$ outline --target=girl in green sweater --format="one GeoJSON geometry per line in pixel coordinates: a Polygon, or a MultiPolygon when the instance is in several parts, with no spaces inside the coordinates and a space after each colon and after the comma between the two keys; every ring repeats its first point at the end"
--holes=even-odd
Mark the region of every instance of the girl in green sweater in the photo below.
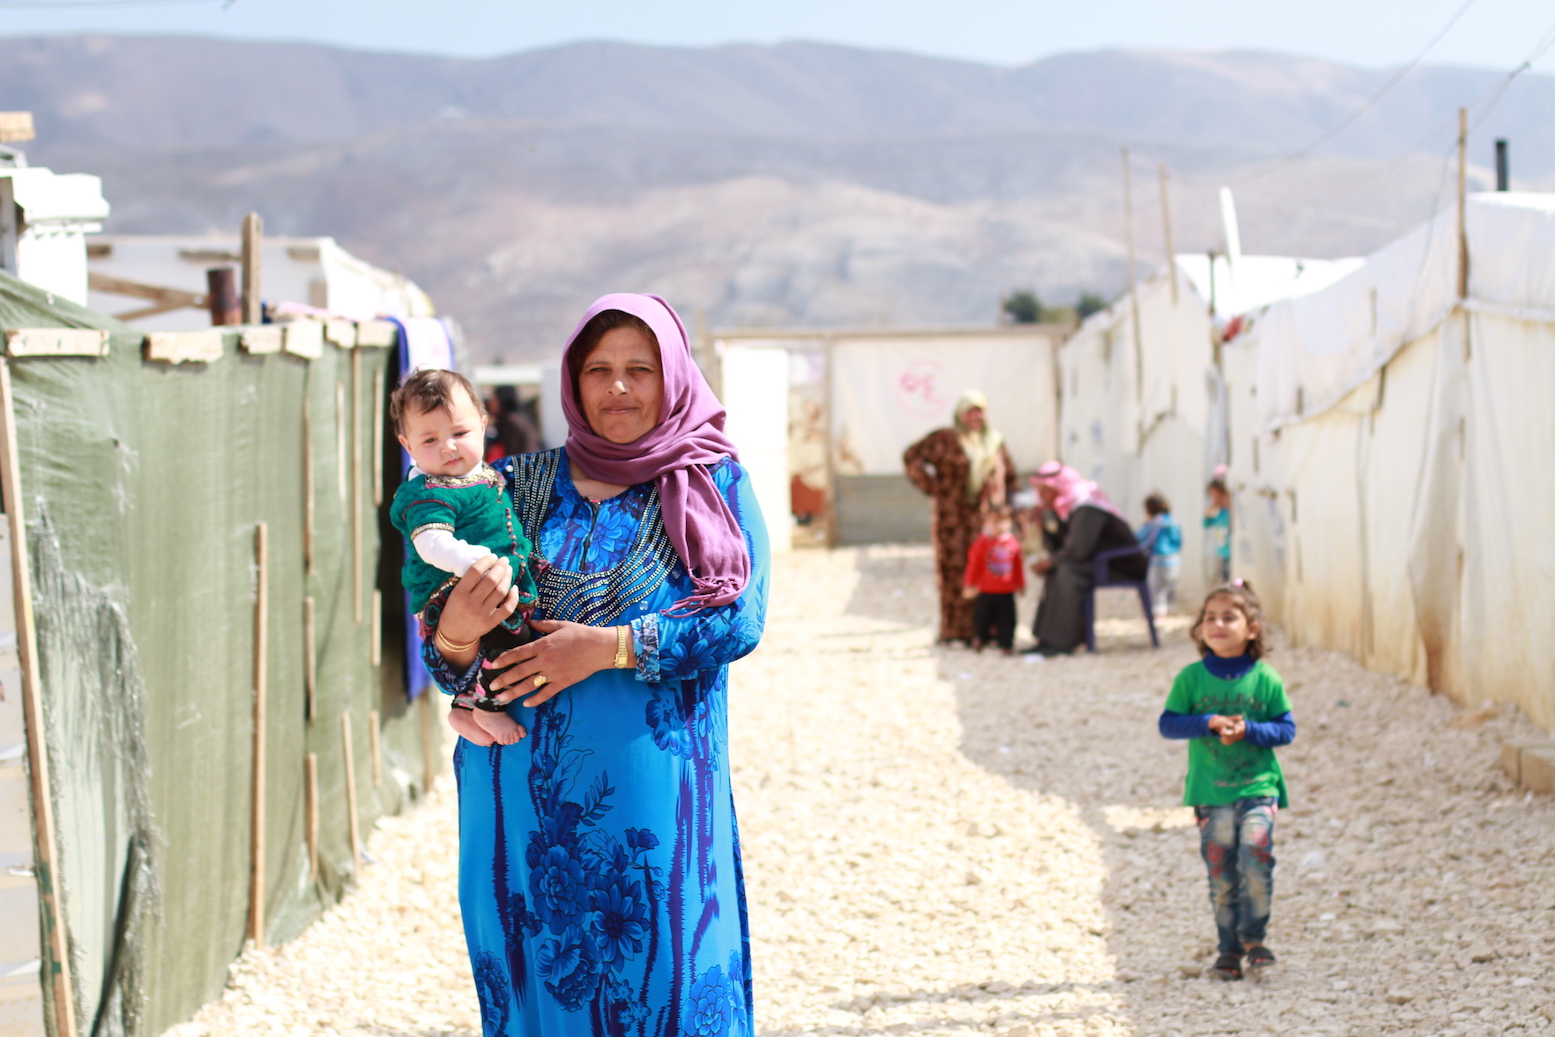
{"type": "Polygon", "coordinates": [[[1273,838],[1276,813],[1288,803],[1286,782],[1273,748],[1291,743],[1296,733],[1290,703],[1279,674],[1261,659],[1267,653],[1260,604],[1250,585],[1240,579],[1215,588],[1205,600],[1191,634],[1203,658],[1182,670],[1175,680],[1159,722],[1159,731],[1168,738],[1189,740],[1184,802],[1193,807],[1201,836],[1201,852],[1208,870],[1210,899],[1218,934],[1219,955],[1213,973],[1226,980],[1242,979],[1242,957],[1255,974],[1273,965],[1276,957],[1264,942],[1272,902],[1273,838]]]}

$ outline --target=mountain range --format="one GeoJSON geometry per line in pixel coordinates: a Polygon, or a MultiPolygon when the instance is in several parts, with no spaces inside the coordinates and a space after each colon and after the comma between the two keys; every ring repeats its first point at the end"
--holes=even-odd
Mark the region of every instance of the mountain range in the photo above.
{"type": "Polygon", "coordinates": [[[1174,247],[1187,251],[1221,246],[1217,186],[1234,186],[1245,250],[1328,257],[1374,249],[1450,202],[1457,106],[1480,99],[1471,136],[1472,184],[1488,187],[1492,138],[1509,138],[1516,187],[1555,186],[1555,77],[1421,66],[1402,76],[1290,55],[1244,52],[1108,52],[1062,55],[1017,68],[808,43],[687,49],[590,42],[482,60],[196,38],[87,36],[0,39],[0,108],[33,110],[40,135],[27,151],[33,163],[103,175],[115,233],[233,233],[243,211],[260,210],[271,233],[331,234],[364,259],[408,273],[464,325],[477,357],[515,361],[551,354],[589,300],[606,290],[655,290],[714,326],[979,325],[996,321],[1001,296],[1024,287],[1057,304],[1088,290],[1110,296],[1125,285],[1121,147],[1131,146],[1136,241],[1146,270],[1164,255],[1158,162],[1169,166],[1174,247]]]}

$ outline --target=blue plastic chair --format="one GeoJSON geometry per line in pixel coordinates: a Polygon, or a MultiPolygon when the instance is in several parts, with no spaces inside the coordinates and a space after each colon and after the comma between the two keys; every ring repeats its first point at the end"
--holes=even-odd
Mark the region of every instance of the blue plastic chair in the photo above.
{"type": "Polygon", "coordinates": [[[1120,548],[1096,553],[1092,559],[1094,567],[1092,584],[1083,597],[1083,616],[1087,648],[1090,653],[1097,652],[1094,627],[1095,613],[1095,592],[1100,589],[1113,588],[1134,588],[1139,595],[1147,622],[1153,647],[1159,648],[1159,640],[1153,617],[1153,604],[1147,579],[1134,580],[1113,578],[1110,574],[1110,562],[1114,559],[1142,553],[1148,559],[1159,529],[1151,532],[1146,540],[1131,547],[1120,548]]]}

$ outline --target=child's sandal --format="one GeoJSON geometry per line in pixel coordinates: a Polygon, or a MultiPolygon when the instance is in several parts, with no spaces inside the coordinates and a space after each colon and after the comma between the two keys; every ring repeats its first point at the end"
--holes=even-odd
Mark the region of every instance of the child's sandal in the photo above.
{"type": "Polygon", "coordinates": [[[1276,955],[1265,946],[1259,945],[1251,948],[1247,953],[1247,964],[1250,970],[1256,971],[1268,968],[1276,963],[1276,955]]]}
{"type": "Polygon", "coordinates": [[[1240,956],[1233,954],[1221,954],[1212,967],[1212,974],[1219,979],[1230,981],[1242,979],[1242,970],[1240,956]]]}

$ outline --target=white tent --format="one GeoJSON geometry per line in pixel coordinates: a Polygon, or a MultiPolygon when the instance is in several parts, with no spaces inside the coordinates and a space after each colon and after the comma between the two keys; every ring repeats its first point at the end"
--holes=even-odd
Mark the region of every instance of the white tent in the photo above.
{"type": "MultiPolygon", "coordinates": [[[[930,431],[950,425],[956,399],[968,388],[986,393],[991,420],[1003,435],[1018,470],[1030,472],[1056,453],[1054,342],[1061,332],[1058,325],[1032,324],[970,329],[773,332],[761,330],[717,334],[716,350],[723,359],[720,387],[730,410],[731,435],[736,424],[735,399],[755,411],[758,400],[785,398],[789,431],[786,459],[789,486],[807,485],[833,503],[831,539],[839,544],[923,540],[929,536],[930,504],[903,475],[903,450],[930,431]],[[788,367],[786,380],[778,360],[759,361],[762,352],[784,354],[788,367]]],[[[779,498],[777,478],[769,478],[770,497],[779,498]]],[[[775,467],[780,454],[774,449],[764,454],[775,467]]]]}
{"type": "Polygon", "coordinates": [[[1555,542],[1546,530],[1555,495],[1555,195],[1503,194],[1471,195],[1467,207],[1468,294],[1458,300],[1456,213],[1446,213],[1377,253],[1323,291],[1274,303],[1252,314],[1224,352],[1229,398],[1231,472],[1237,502],[1234,566],[1274,595],[1281,619],[1295,641],[1350,651],[1365,663],[1469,701],[1511,701],[1547,728],[1555,721],[1555,642],[1543,635],[1555,621],[1555,542]]]}
{"type": "Polygon", "coordinates": [[[83,306],[87,301],[86,235],[99,231],[111,208],[102,196],[100,177],[84,174],[57,174],[43,167],[0,168],[0,270],[83,306]]]}
{"type": "Polygon", "coordinates": [[[1099,483],[1130,519],[1143,522],[1143,497],[1155,490],[1167,496],[1184,534],[1181,600],[1189,606],[1204,592],[1208,574],[1201,520],[1204,488],[1214,468],[1226,460],[1225,412],[1213,314],[1239,313],[1279,298],[1320,290],[1360,264],[1359,260],[1326,261],[1264,256],[1221,257],[1178,255],[1175,272],[1162,270],[1135,289],[1139,325],[1135,333],[1135,300],[1126,295],[1109,309],[1090,316],[1059,350],[1061,403],[1060,436],[1062,460],[1099,483]]]}

